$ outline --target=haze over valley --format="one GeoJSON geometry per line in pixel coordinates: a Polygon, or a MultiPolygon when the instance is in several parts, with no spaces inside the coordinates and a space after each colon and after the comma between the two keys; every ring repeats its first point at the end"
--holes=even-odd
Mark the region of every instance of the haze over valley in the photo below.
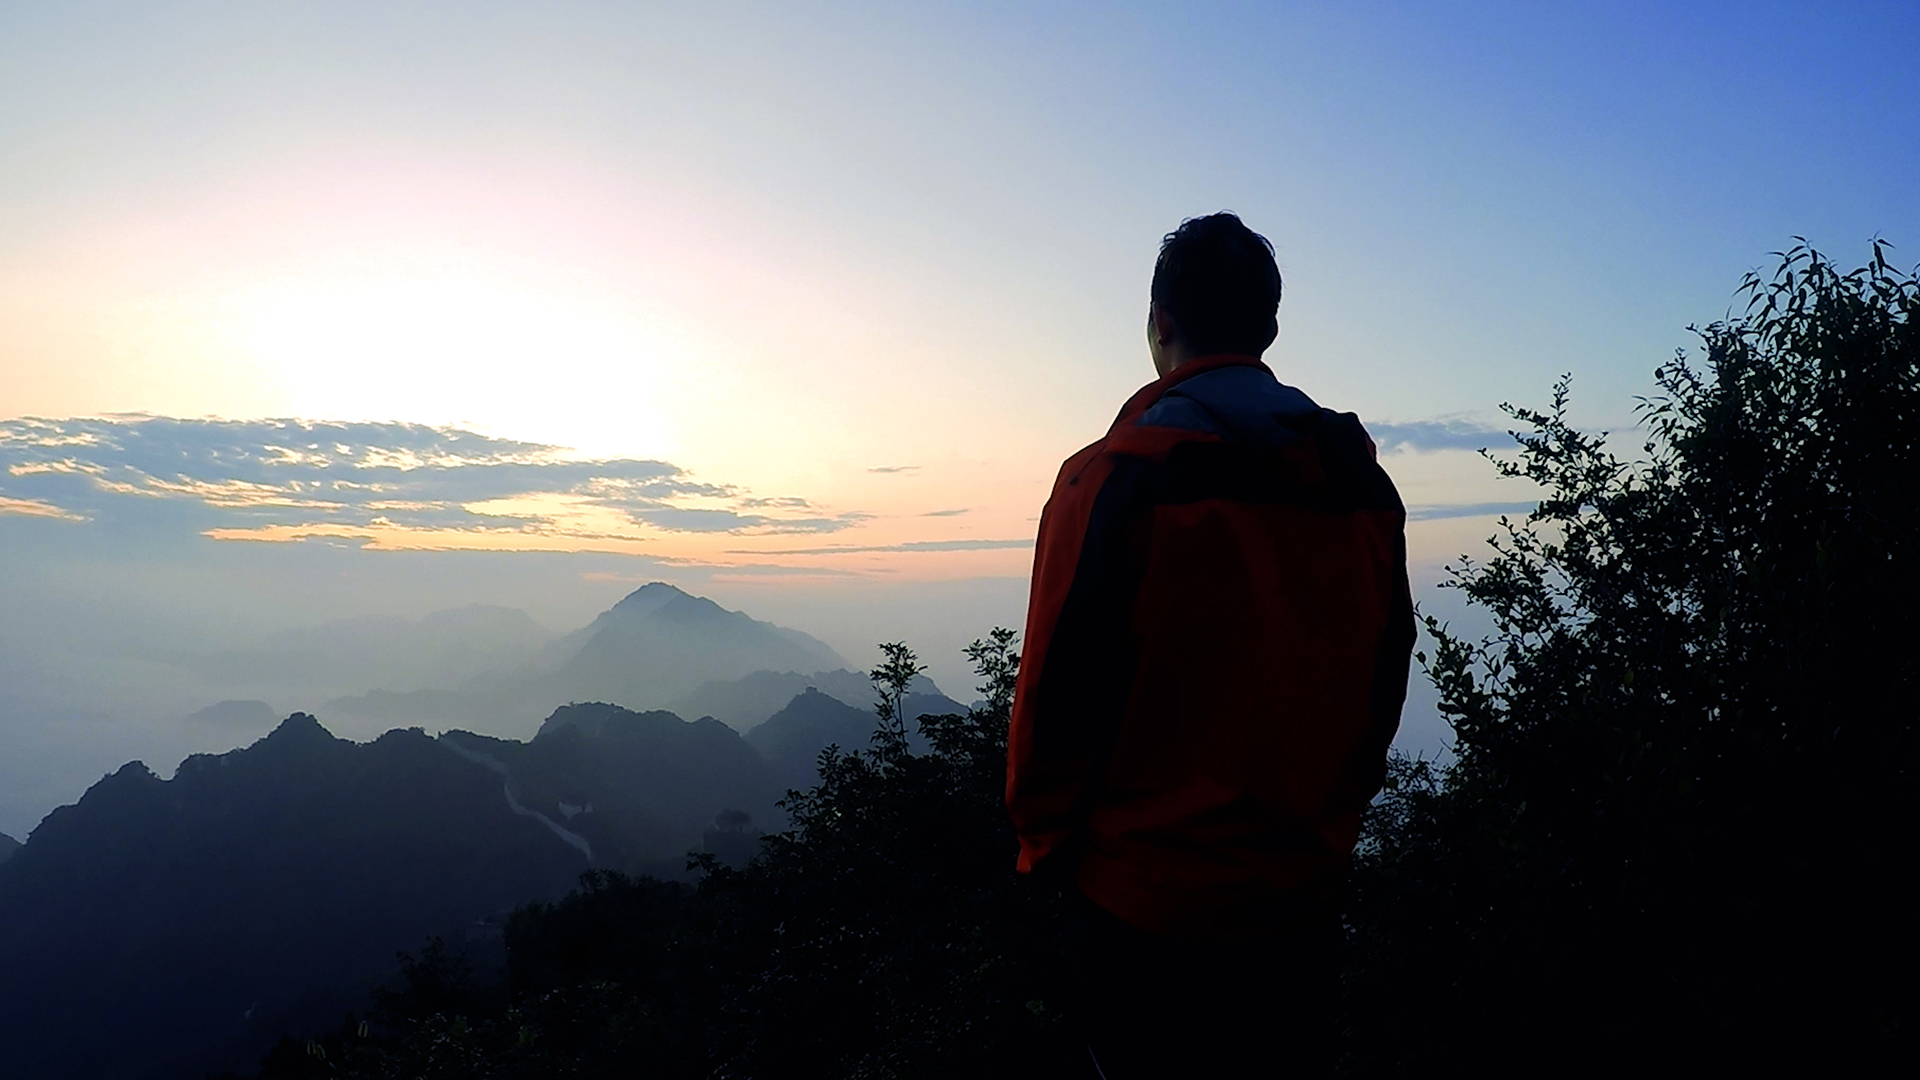
{"type": "MultiPolygon", "coordinates": [[[[687,881],[689,852],[742,865],[765,833],[788,827],[780,799],[816,783],[815,761],[825,749],[866,750],[876,723],[873,684],[824,643],[658,582],[636,589],[577,632],[554,636],[514,609],[467,607],[408,621],[367,618],[267,637],[250,650],[180,657],[178,663],[284,694],[321,694],[375,675],[396,688],[331,699],[328,709],[354,725],[393,724],[368,742],[343,739],[306,711],[283,717],[264,699],[224,699],[180,720],[242,748],[187,757],[166,779],[138,760],[123,765],[35,825],[24,845],[0,835],[0,1039],[21,1075],[190,1075],[210,1061],[245,1068],[287,1030],[327,1026],[391,974],[393,954],[439,935],[485,964],[509,909],[562,895],[590,868],[687,881]],[[104,1037],[82,1039],[74,1024],[101,1014],[133,1018],[104,1037]]],[[[907,718],[968,711],[920,675],[903,702],[907,718]]]]}

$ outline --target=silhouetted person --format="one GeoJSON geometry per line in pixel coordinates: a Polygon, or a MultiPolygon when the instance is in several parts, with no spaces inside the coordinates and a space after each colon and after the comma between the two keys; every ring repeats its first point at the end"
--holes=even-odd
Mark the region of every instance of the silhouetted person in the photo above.
{"type": "Polygon", "coordinates": [[[1105,1077],[1312,1074],[1328,1066],[1338,959],[1337,893],[1357,837],[1360,812],[1379,788],[1404,699],[1414,628],[1406,571],[1403,506],[1355,415],[1322,409],[1258,360],[1276,336],[1281,280],[1269,243],[1229,213],[1188,220],[1164,239],[1153,274],[1147,345],[1160,378],[1131,397],[1105,437],[1066,461],[1041,519],[1026,634],[1010,731],[1008,804],[1020,837],[1019,870],[1058,884],[1069,900],[1068,947],[1079,973],[1090,1048],[1105,1077]]]}

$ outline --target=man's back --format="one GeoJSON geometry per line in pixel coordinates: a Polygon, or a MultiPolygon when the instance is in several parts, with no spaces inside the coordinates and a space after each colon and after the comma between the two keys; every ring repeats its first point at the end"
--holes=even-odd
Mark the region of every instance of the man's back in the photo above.
{"type": "Polygon", "coordinates": [[[1347,857],[1356,839],[1359,811],[1378,788],[1385,751],[1398,722],[1413,630],[1405,573],[1402,506],[1355,417],[1321,409],[1247,355],[1197,358],[1135,395],[1108,435],[1066,463],[1044,515],[1010,755],[1009,803],[1022,836],[1022,868],[1031,869],[1057,856],[1076,861],[1072,877],[1086,897],[1133,925],[1174,936],[1254,936],[1279,930],[1347,857]]]}
{"type": "Polygon", "coordinates": [[[1106,436],[1065,462],[1041,519],[1022,660],[1009,735],[1007,803],[1020,839],[1019,869],[1057,883],[1067,903],[1066,947],[1078,971],[1076,1013],[1106,1080],[1175,1075],[1317,1075],[1329,1062],[1339,949],[1336,885],[1357,838],[1360,812],[1379,787],[1404,696],[1414,628],[1406,571],[1403,507],[1356,416],[1328,411],[1278,381],[1258,357],[1277,337],[1281,280],[1271,245],[1229,212],[1189,220],[1164,238],[1154,267],[1146,346],[1160,378],[1129,399],[1106,436]]]}

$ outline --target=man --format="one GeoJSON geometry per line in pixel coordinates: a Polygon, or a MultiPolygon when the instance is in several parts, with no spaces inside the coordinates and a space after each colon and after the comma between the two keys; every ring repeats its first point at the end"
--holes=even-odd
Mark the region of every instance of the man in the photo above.
{"type": "Polygon", "coordinates": [[[1154,271],[1146,335],[1158,378],[1129,399],[1106,436],[1065,462],[1041,519],[1026,634],[1010,729],[1008,805],[1020,838],[1019,870],[1061,887],[1069,902],[1068,946],[1080,974],[1091,1050],[1104,1077],[1296,1074],[1326,1067],[1337,964],[1337,893],[1364,807],[1378,790],[1404,698],[1414,626],[1405,566],[1404,509],[1356,416],[1327,411],[1276,378],[1258,358],[1276,337],[1281,280],[1269,243],[1228,212],[1187,221],[1164,239],[1154,271]]]}

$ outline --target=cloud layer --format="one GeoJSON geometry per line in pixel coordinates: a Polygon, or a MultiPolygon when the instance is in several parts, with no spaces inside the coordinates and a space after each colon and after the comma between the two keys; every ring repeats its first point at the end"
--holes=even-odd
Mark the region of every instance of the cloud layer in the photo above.
{"type": "Polygon", "coordinates": [[[0,421],[0,513],[75,520],[179,519],[216,538],[279,540],[313,536],[358,537],[399,546],[459,546],[462,535],[492,546],[552,546],[553,541],[642,540],[654,534],[824,534],[842,530],[868,518],[859,512],[826,513],[798,497],[757,497],[732,486],[699,481],[669,462],[637,459],[579,459],[560,447],[495,438],[468,431],[403,423],[354,423],[287,420],[197,420],[146,416],[0,421]]]}
{"type": "Polygon", "coordinates": [[[1455,449],[1473,450],[1510,445],[1511,439],[1506,429],[1493,428],[1471,420],[1455,418],[1397,423],[1368,422],[1365,427],[1382,454],[1402,450],[1429,451],[1455,449]]]}
{"type": "MultiPolygon", "coordinates": [[[[1029,548],[1031,538],[975,538],[839,543],[760,549],[715,546],[735,537],[835,534],[875,519],[859,511],[829,512],[801,497],[761,495],[696,478],[669,462],[641,459],[584,459],[558,446],[496,438],[461,429],[404,423],[186,419],[136,415],[53,420],[29,418],[0,421],[0,516],[201,534],[223,540],[282,541],[320,539],[390,549],[590,550],[644,553],[665,559],[955,552],[1029,548]]],[[[1382,452],[1470,449],[1502,444],[1506,434],[1470,420],[1444,419],[1369,426],[1382,452]]],[[[1506,502],[1410,506],[1413,520],[1526,512],[1531,504],[1506,502]]],[[[966,509],[943,509],[914,516],[939,518],[963,515],[966,509]]],[[[905,473],[912,465],[871,470],[905,473]]]]}

